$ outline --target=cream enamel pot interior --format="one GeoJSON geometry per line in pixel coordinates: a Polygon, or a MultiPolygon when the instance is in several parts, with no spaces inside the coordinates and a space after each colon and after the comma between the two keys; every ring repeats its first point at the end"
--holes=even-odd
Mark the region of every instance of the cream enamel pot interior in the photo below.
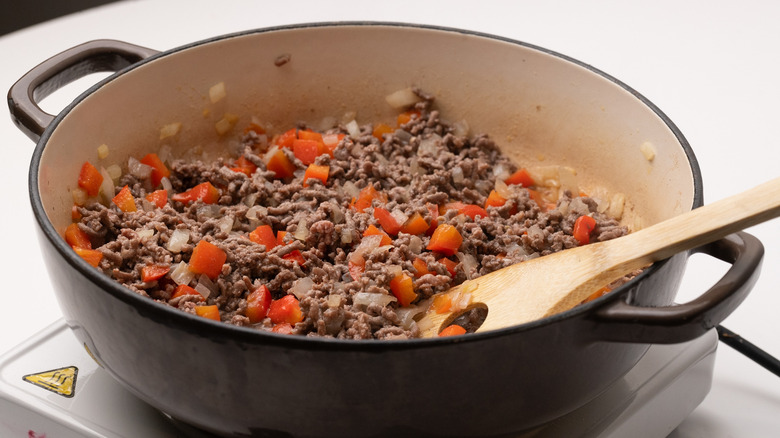
{"type": "Polygon", "coordinates": [[[30,193],[44,256],[66,321],[100,365],[134,394],[179,421],[222,436],[515,436],[581,406],[636,364],[651,343],[675,343],[701,336],[731,313],[746,296],[758,275],[763,250],[759,241],[742,232],[698,250],[733,264],[724,277],[694,301],[677,307],[673,302],[688,254],[679,254],[652,267],[632,281],[598,300],[543,320],[497,331],[444,339],[363,342],[283,336],[213,322],[164,307],[119,286],[73,254],[60,235],[71,220],[72,193],[82,162],[97,159],[96,146],[107,143],[111,152],[101,165],[118,164],[169,144],[177,154],[198,146],[213,156],[233,150],[233,143],[216,135],[213,124],[226,113],[239,115],[239,127],[253,116],[278,127],[356,111],[359,122],[389,119],[396,112],[385,103],[385,95],[414,84],[433,94],[445,120],[467,120],[472,133],[488,133],[522,165],[555,164],[576,167],[583,188],[627,195],[627,224],[634,228],[670,217],[702,204],[701,176],[691,148],[673,123],[651,103],[621,82],[579,61],[524,43],[461,30],[389,23],[323,23],[249,31],[199,42],[162,53],[116,41],[94,41],[58,54],[26,74],[9,92],[10,115],[37,144],[30,170],[30,193]],[[55,117],[44,113],[35,102],[71,80],[100,69],[117,72],[84,93],[55,117]],[[208,100],[209,87],[224,81],[228,96],[214,105],[208,100]],[[160,141],[159,128],[174,121],[183,124],[179,135],[160,141]],[[639,149],[645,142],[655,147],[656,158],[649,162],[639,149]]]}

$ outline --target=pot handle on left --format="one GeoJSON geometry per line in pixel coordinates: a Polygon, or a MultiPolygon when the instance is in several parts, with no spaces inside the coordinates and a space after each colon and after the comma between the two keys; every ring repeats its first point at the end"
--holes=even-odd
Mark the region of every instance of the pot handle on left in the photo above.
{"type": "Polygon", "coordinates": [[[38,104],[41,100],[55,91],[73,81],[93,73],[109,71],[118,71],[153,55],[158,51],[116,40],[94,40],[71,48],[53,56],[32,69],[12,86],[8,94],[8,103],[12,119],[19,129],[36,143],[49,124],[54,120],[54,116],[42,110],[38,104]]]}
{"type": "Polygon", "coordinates": [[[613,301],[597,310],[591,318],[595,324],[589,335],[594,339],[605,341],[668,344],[684,342],[697,338],[717,326],[740,305],[757,281],[764,252],[763,246],[757,238],[745,232],[739,232],[693,250],[714,257],[732,265],[718,282],[694,300],[683,304],[661,307],[646,307],[631,305],[622,299],[613,301]]]}

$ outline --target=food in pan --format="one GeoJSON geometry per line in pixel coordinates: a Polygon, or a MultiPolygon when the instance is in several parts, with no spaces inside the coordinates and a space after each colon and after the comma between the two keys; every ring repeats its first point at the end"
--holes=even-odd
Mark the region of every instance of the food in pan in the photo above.
{"type": "MultiPolygon", "coordinates": [[[[84,162],[74,194],[73,223],[65,232],[65,239],[82,258],[129,289],[165,305],[226,323],[280,333],[350,339],[397,339],[418,337],[420,330],[414,318],[421,312],[466,308],[471,298],[467,290],[454,298],[440,298],[434,294],[508,265],[580,245],[617,237],[629,232],[618,220],[623,207],[620,196],[601,201],[579,191],[574,170],[555,166],[520,168],[510,161],[487,134],[469,135],[467,123],[443,121],[431,96],[411,88],[387,97],[400,110],[396,121],[360,125],[352,118],[319,130],[302,124],[277,133],[253,121],[240,134],[240,154],[209,161],[200,160],[196,151],[177,158],[155,144],[149,147],[159,151],[129,160],[125,169],[84,162]]],[[[230,136],[236,117],[215,128],[230,136]]],[[[461,326],[444,331],[444,335],[465,333],[461,326]]]]}

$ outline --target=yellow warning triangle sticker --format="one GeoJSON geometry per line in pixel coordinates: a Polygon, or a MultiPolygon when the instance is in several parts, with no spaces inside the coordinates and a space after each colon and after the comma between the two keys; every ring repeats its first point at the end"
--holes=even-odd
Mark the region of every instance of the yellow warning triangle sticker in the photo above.
{"type": "Polygon", "coordinates": [[[76,380],[78,372],[78,368],[74,366],[66,367],[27,375],[23,376],[23,380],[65,397],[73,397],[75,390],[76,380]]]}

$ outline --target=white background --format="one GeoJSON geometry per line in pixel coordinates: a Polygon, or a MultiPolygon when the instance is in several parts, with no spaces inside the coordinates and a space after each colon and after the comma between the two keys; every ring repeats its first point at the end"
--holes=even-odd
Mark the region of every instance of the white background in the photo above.
{"type": "MultiPolygon", "coordinates": [[[[357,20],[402,21],[464,28],[517,39],[568,55],[615,76],[651,100],[674,121],[692,145],[703,171],[705,199],[708,203],[739,192],[779,175],[780,153],[778,130],[780,118],[780,3],[768,1],[658,1],[645,3],[618,1],[491,2],[453,1],[245,1],[192,1],[136,0],[121,2],[51,21],[0,37],[0,89],[5,91],[30,68],[55,53],[92,39],[113,38],[160,50],[221,34],[261,27],[314,21],[357,20]]],[[[17,129],[6,114],[0,117],[0,182],[3,210],[0,220],[0,285],[0,355],[61,317],[38,249],[27,191],[27,172],[34,144],[17,129]]],[[[720,345],[712,389],[705,402],[670,436],[677,437],[780,437],[780,379],[724,345],[720,345]]],[[[780,223],[773,221],[747,230],[761,239],[766,248],[763,273],[752,294],[723,324],[780,358],[780,223]]],[[[723,266],[694,256],[689,266],[681,291],[681,300],[700,294],[720,276],[723,266]]],[[[66,90],[44,101],[45,109],[57,113],[76,93],[66,90]]]]}

